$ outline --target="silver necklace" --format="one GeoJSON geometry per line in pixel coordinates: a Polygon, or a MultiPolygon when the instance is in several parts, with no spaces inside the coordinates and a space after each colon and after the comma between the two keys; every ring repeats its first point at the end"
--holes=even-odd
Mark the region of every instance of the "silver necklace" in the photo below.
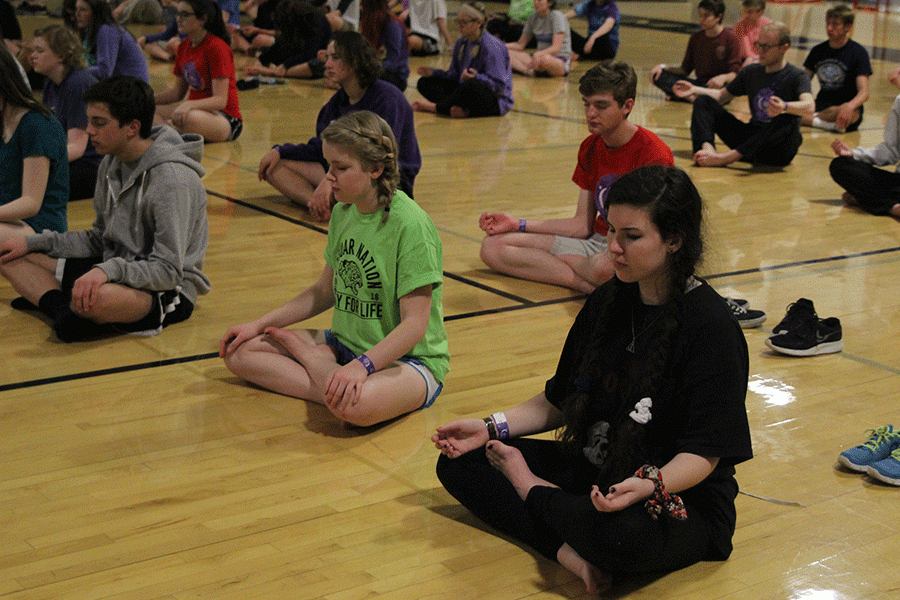
{"type": "Polygon", "coordinates": [[[631,321],[632,341],[626,348],[628,352],[634,354],[635,352],[635,348],[636,338],[646,332],[658,319],[661,315],[662,311],[657,312],[656,316],[639,332],[635,334],[634,313],[634,307],[632,304],[631,311],[631,321]]]}

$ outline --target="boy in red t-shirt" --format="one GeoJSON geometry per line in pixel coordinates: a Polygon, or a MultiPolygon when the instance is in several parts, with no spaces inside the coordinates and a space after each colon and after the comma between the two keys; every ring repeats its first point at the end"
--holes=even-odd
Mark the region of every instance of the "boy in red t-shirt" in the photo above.
{"type": "Polygon", "coordinates": [[[605,209],[604,203],[607,190],[617,177],[642,166],[654,164],[673,166],[673,153],[655,134],[627,120],[634,106],[637,78],[632,67],[623,62],[597,64],[581,78],[579,87],[584,103],[586,121],[591,134],[581,145],[573,180],[581,189],[575,215],[567,219],[539,220],[516,219],[505,213],[483,213],[479,225],[488,234],[482,242],[481,258],[492,269],[519,278],[554,284],[589,293],[613,275],[613,267],[607,255],[605,209]]]}

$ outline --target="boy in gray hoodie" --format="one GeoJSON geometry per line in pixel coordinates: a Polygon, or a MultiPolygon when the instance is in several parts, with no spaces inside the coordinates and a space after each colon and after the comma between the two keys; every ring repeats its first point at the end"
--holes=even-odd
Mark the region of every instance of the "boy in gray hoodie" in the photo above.
{"type": "Polygon", "coordinates": [[[100,164],[94,197],[95,221],[90,231],[46,232],[10,239],[0,245],[0,270],[22,297],[14,299],[11,306],[20,309],[38,309],[51,319],[56,336],[64,342],[79,341],[114,331],[153,335],[167,326],[189,318],[199,295],[209,292],[210,282],[201,270],[208,241],[205,190],[199,178],[206,172],[200,163],[204,143],[200,136],[180,135],[168,126],[152,127],[155,105],[152,88],[134,77],[114,76],[92,86],[84,94],[89,121],[87,131],[97,152],[106,156],[100,164]]]}

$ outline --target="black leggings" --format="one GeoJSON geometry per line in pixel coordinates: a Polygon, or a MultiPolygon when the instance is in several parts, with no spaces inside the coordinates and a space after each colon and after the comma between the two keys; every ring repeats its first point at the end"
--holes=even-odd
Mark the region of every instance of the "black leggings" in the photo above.
{"type": "Polygon", "coordinates": [[[450,79],[434,76],[424,76],[419,78],[417,85],[418,91],[428,100],[436,104],[438,113],[446,116],[450,114],[451,107],[456,106],[461,108],[471,117],[500,116],[499,100],[497,94],[486,84],[475,79],[467,80],[461,83],[450,79]]]}
{"type": "Polygon", "coordinates": [[[594,42],[590,53],[584,53],[584,47],[588,39],[572,29],[571,34],[571,46],[574,53],[578,54],[581,59],[598,60],[605,60],[615,58],[617,52],[613,47],[608,34],[602,36],[594,42]]]}
{"type": "Polygon", "coordinates": [[[676,570],[708,558],[710,554],[710,528],[704,514],[686,502],[689,518],[682,522],[666,516],[654,521],[640,503],[615,513],[601,513],[594,508],[589,495],[597,470],[582,457],[563,454],[555,441],[520,438],[508,442],[520,450],[533,474],[562,488],[533,487],[524,503],[504,475],[490,466],[482,448],[455,459],[440,456],[437,466],[437,475],[447,491],[481,520],[504,533],[530,546],[551,560],[555,560],[560,547],[567,542],[582,558],[606,573],[644,573],[676,570]]]}
{"type": "Polygon", "coordinates": [[[829,170],[833,180],[855,198],[861,208],[873,215],[888,215],[893,206],[900,203],[900,173],[891,172],[857,160],[852,157],[840,156],[832,160],[829,170]]]}
{"type": "Polygon", "coordinates": [[[712,96],[700,95],[694,100],[691,124],[691,133],[694,152],[700,150],[705,141],[714,145],[716,133],[728,147],[738,151],[742,156],[741,161],[776,166],[787,166],[797,153],[802,139],[794,122],[797,117],[789,115],[780,115],[764,123],[753,121],[746,123],[740,120],[724,108],[712,96]]]}

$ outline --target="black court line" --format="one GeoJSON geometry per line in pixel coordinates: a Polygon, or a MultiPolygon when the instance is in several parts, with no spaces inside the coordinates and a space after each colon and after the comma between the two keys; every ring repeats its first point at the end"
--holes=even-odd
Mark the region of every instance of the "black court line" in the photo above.
{"type": "Polygon", "coordinates": [[[159,367],[200,361],[218,357],[218,352],[168,359],[137,364],[85,372],[74,374],[33,380],[10,384],[0,385],[0,392],[34,387],[56,383],[73,381],[106,375],[123,373],[159,367]]]}
{"type": "Polygon", "coordinates": [[[298,219],[258,205],[253,203],[231,197],[226,195],[206,189],[207,194],[269,215],[307,228],[327,235],[327,229],[300,219],[298,219]]]}
{"type": "Polygon", "coordinates": [[[734,276],[755,273],[761,273],[804,266],[808,266],[844,260],[849,260],[857,258],[887,254],[900,251],[900,247],[895,247],[861,252],[843,255],[798,261],[765,267],[759,267],[705,276],[704,279],[717,279],[734,276]]]}
{"type": "MultiPolygon", "coordinates": [[[[209,353],[86,372],[69,375],[26,381],[0,386],[0,392],[27,388],[100,376],[109,375],[212,359],[218,357],[218,352],[209,353]]],[[[871,256],[900,252],[900,246],[884,249],[794,262],[703,276],[707,280],[719,279],[733,276],[792,268],[871,256]]],[[[445,322],[490,315],[584,300],[584,295],[534,302],[527,301],[518,305],[494,309],[488,309],[444,317],[445,322]]],[[[445,276],[488,290],[493,289],[462,277],[444,272],[445,276]]],[[[849,356],[852,360],[879,368],[891,368],[860,357],[849,356]]],[[[501,295],[510,296],[498,291],[501,295]]]]}

